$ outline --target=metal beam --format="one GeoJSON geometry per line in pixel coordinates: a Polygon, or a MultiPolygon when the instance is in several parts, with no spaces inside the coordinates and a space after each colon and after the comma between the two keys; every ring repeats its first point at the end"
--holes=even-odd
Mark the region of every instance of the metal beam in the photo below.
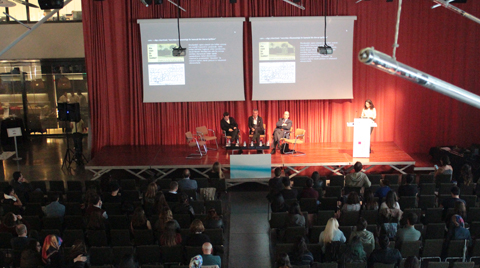
{"type": "Polygon", "coordinates": [[[362,49],[359,53],[359,60],[363,63],[388,73],[402,78],[438,92],[465,103],[480,109],[480,96],[477,95],[465,90],[425,73],[399,62],[398,62],[391,57],[381,52],[377,51],[373,47],[362,49]]]}
{"type": "MultiPolygon", "coordinates": [[[[30,29],[20,36],[5,48],[0,52],[0,57],[13,47],[31,33],[37,28],[45,22],[60,10],[61,9],[56,9],[52,11],[39,21],[30,28],[32,29],[30,29]]],[[[74,0],[66,0],[64,4],[64,6],[68,5],[69,3],[73,1],[74,0]]]]}

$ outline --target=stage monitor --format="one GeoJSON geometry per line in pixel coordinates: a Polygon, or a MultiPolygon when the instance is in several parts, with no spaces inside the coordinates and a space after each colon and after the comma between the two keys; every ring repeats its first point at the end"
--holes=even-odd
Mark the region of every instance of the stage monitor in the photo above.
{"type": "Polygon", "coordinates": [[[276,17],[250,18],[252,26],[253,74],[253,100],[297,100],[320,99],[353,99],[352,79],[353,53],[353,29],[356,16],[337,16],[335,17],[327,17],[327,45],[333,47],[333,54],[324,55],[317,53],[317,48],[324,45],[324,17],[276,17]]]}
{"type": "Polygon", "coordinates": [[[139,20],[141,34],[143,69],[143,82],[144,102],[194,102],[217,101],[244,101],[243,48],[243,30],[244,18],[195,18],[193,19],[180,19],[181,46],[186,49],[186,56],[173,56],[172,52],[178,45],[177,19],[159,19],[139,20]]]}

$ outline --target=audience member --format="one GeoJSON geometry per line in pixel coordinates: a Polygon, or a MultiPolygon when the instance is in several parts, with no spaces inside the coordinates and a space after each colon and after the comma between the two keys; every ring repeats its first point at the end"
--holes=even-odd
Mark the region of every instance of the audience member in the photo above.
{"type": "Polygon", "coordinates": [[[379,208],[377,201],[375,199],[374,194],[370,189],[366,189],[364,195],[364,201],[362,207],[363,210],[378,210],[379,208]]]}
{"type": "Polygon", "coordinates": [[[375,197],[377,197],[379,198],[379,202],[382,202],[384,197],[388,194],[387,193],[391,191],[391,188],[388,186],[390,185],[388,180],[384,179],[383,179],[381,180],[380,181],[380,185],[381,187],[377,189],[377,190],[375,193],[375,197]]]}
{"type": "Polygon", "coordinates": [[[371,186],[371,183],[366,174],[362,172],[363,167],[362,163],[357,161],[354,165],[354,172],[347,175],[346,174],[345,181],[345,187],[363,187],[367,188],[371,186]]]}
{"type": "Polygon", "coordinates": [[[460,179],[459,179],[457,184],[461,185],[465,185],[468,186],[473,183],[473,176],[472,169],[471,165],[467,164],[464,164],[461,169],[461,174],[460,179]]]}
{"type": "Polygon", "coordinates": [[[471,236],[469,230],[465,228],[465,223],[463,219],[460,215],[453,215],[451,218],[452,224],[447,235],[447,242],[451,240],[468,240],[469,245],[471,245],[471,236]]]}
{"type": "Polygon", "coordinates": [[[176,227],[175,229],[178,230],[180,229],[180,226],[177,221],[173,219],[172,211],[169,209],[164,209],[159,215],[159,217],[155,224],[155,230],[159,236],[163,232],[167,223],[167,222],[172,221],[174,222],[176,227]]]}
{"type": "Polygon", "coordinates": [[[272,195],[278,193],[283,190],[284,186],[283,185],[281,176],[282,170],[281,168],[277,167],[274,171],[274,177],[269,180],[269,194],[272,195]]]}
{"type": "Polygon", "coordinates": [[[310,265],[313,263],[314,259],[313,254],[308,250],[306,242],[304,237],[302,236],[297,236],[295,239],[294,248],[292,252],[289,255],[291,262],[294,265],[302,266],[303,265],[310,265]]]}
{"type": "Polygon", "coordinates": [[[87,263],[88,255],[87,249],[85,244],[83,240],[79,239],[78,239],[76,240],[75,240],[72,246],[70,251],[66,257],[65,260],[68,267],[77,268],[88,267],[87,263]]]}
{"type": "Polygon", "coordinates": [[[217,160],[212,166],[212,167],[210,171],[206,173],[210,179],[225,179],[224,173],[223,173],[221,165],[217,160]]]}
{"type": "Polygon", "coordinates": [[[130,226],[130,228],[133,234],[135,230],[151,230],[152,228],[150,221],[146,218],[144,210],[141,207],[137,207],[134,211],[131,221],[130,226]]]}
{"type": "Polygon", "coordinates": [[[106,203],[114,203],[121,204],[123,200],[122,201],[122,197],[119,191],[120,191],[120,187],[117,181],[111,181],[108,186],[109,190],[103,197],[103,201],[106,203]]]}
{"type": "Polygon", "coordinates": [[[361,242],[360,237],[356,236],[355,236],[346,247],[346,248],[342,255],[340,260],[340,264],[351,263],[365,263],[367,260],[367,255],[364,249],[363,243],[361,242]]]}
{"type": "Polygon", "coordinates": [[[175,206],[173,208],[172,213],[175,214],[189,214],[192,220],[194,219],[195,213],[193,208],[189,203],[189,199],[187,194],[185,193],[181,193],[180,196],[179,200],[175,206]]]}
{"type": "Polygon", "coordinates": [[[108,215],[107,215],[106,211],[101,208],[103,203],[100,197],[101,196],[96,195],[91,198],[91,202],[88,207],[87,207],[85,212],[85,216],[89,216],[95,212],[97,212],[101,214],[103,218],[108,219],[108,215]]]}
{"type": "Polygon", "coordinates": [[[290,206],[287,216],[285,219],[285,226],[287,227],[291,227],[300,226],[305,227],[305,222],[306,222],[305,218],[302,213],[299,204],[296,202],[290,206]]]}
{"type": "Polygon", "coordinates": [[[22,208],[23,205],[20,199],[15,192],[14,188],[12,186],[8,185],[4,188],[4,193],[3,198],[1,201],[5,211],[5,207],[8,207],[9,211],[13,211],[20,214],[23,211],[22,208]]]}
{"type": "Polygon", "coordinates": [[[367,221],[362,217],[360,217],[358,221],[356,226],[356,230],[351,233],[349,240],[351,242],[354,237],[358,237],[360,242],[363,244],[363,247],[366,252],[372,252],[375,248],[375,239],[374,234],[366,229],[368,225],[367,221]]]}
{"type": "Polygon", "coordinates": [[[219,216],[214,208],[212,208],[207,212],[207,216],[204,221],[204,227],[207,229],[219,229],[219,228],[223,229],[224,227],[223,221],[221,216],[219,216]]]}
{"type": "Polygon", "coordinates": [[[325,253],[326,245],[332,242],[336,241],[340,241],[341,243],[345,243],[346,239],[342,231],[340,230],[339,229],[339,224],[336,218],[330,218],[328,221],[324,231],[322,231],[319,237],[319,244],[320,244],[322,248],[322,252],[325,253]]]}
{"type": "Polygon", "coordinates": [[[400,198],[406,196],[417,196],[418,192],[418,190],[417,185],[414,184],[415,176],[414,174],[407,174],[405,180],[405,184],[400,186],[398,190],[398,194],[400,198]]]}
{"type": "MultiPolygon", "coordinates": [[[[166,209],[170,209],[168,202],[167,202],[165,194],[161,191],[158,191],[155,196],[154,198],[154,202],[152,211],[150,212],[153,214],[146,214],[149,216],[156,214],[158,214],[166,208],[166,209]]],[[[178,202],[178,197],[177,197],[175,202],[178,202]]]]}
{"type": "MultiPolygon", "coordinates": [[[[302,191],[298,196],[299,199],[306,198],[313,198],[317,200],[318,200],[319,196],[319,192],[317,190],[313,189],[313,181],[310,177],[309,179],[307,179],[305,183],[306,185],[302,191]]],[[[318,201],[317,202],[318,204],[318,201]]]]}
{"type": "Polygon", "coordinates": [[[155,199],[158,189],[156,182],[151,182],[147,187],[147,189],[143,196],[144,205],[145,207],[152,206],[152,208],[155,203],[155,199]]]}
{"type": "Polygon", "coordinates": [[[288,208],[285,202],[285,200],[283,196],[280,192],[273,194],[271,201],[271,208],[272,212],[284,212],[288,211],[288,208]]]}
{"type": "Polygon", "coordinates": [[[173,180],[170,184],[170,188],[168,192],[166,193],[165,194],[165,198],[167,202],[178,202],[179,195],[178,194],[178,182],[174,181],[173,180]]]}
{"type": "Polygon", "coordinates": [[[278,268],[292,268],[289,257],[287,253],[280,253],[277,257],[275,264],[276,264],[275,267],[278,268]]]}
{"type": "Polygon", "coordinates": [[[32,239],[27,236],[27,229],[26,225],[22,224],[17,224],[16,229],[17,237],[12,238],[10,241],[12,247],[13,253],[13,258],[15,266],[19,266],[20,264],[20,260],[22,251],[25,249],[32,239]]]}
{"type": "Polygon", "coordinates": [[[43,212],[45,213],[46,217],[60,217],[62,222],[65,214],[65,207],[64,205],[59,203],[59,194],[56,193],[51,196],[51,203],[43,208],[43,212]]]}
{"type": "Polygon", "coordinates": [[[342,207],[341,211],[343,212],[348,211],[360,211],[361,208],[360,199],[357,193],[358,192],[353,191],[348,194],[346,202],[342,207]]]}
{"type": "Polygon", "coordinates": [[[182,190],[198,190],[196,189],[198,188],[197,181],[190,179],[190,171],[187,169],[185,169],[183,173],[183,179],[182,179],[178,181],[179,189],[182,190]]]}
{"type": "Polygon", "coordinates": [[[448,214],[445,219],[445,221],[447,229],[451,227],[452,227],[453,224],[451,219],[453,215],[457,215],[461,216],[464,221],[467,221],[467,213],[465,203],[464,203],[460,201],[456,201],[455,204],[453,213],[448,214]]]}
{"type": "Polygon", "coordinates": [[[41,267],[44,265],[41,254],[42,247],[40,243],[40,242],[37,241],[32,239],[22,252],[21,254],[20,263],[20,267],[23,268],[36,268],[41,267]]]}
{"type": "MultiPolygon", "coordinates": [[[[3,221],[0,225],[0,232],[6,232],[10,233],[15,237],[17,236],[16,227],[18,224],[22,224],[22,216],[21,215],[17,215],[11,212],[9,212],[3,217],[3,221]]],[[[25,224],[28,228],[28,224],[25,223],[27,222],[23,222],[25,224]]]]}
{"type": "Polygon", "coordinates": [[[294,189],[292,189],[293,181],[294,180],[291,180],[287,177],[283,177],[282,179],[282,183],[284,187],[284,189],[280,191],[285,200],[290,199],[297,199],[297,191],[294,189]]]}
{"type": "Polygon", "coordinates": [[[407,221],[405,226],[404,227],[397,230],[396,239],[396,247],[397,249],[401,249],[402,243],[406,241],[416,241],[420,240],[421,236],[421,235],[420,231],[416,230],[414,226],[417,222],[418,218],[417,214],[412,212],[408,212],[410,213],[405,214],[407,221]]]}
{"type": "Polygon", "coordinates": [[[201,220],[197,219],[196,219],[191,223],[190,228],[190,234],[186,237],[185,242],[185,246],[189,246],[198,247],[202,246],[203,244],[207,242],[211,242],[209,236],[203,233],[205,229],[201,220]]]}
{"type": "Polygon", "coordinates": [[[451,197],[445,198],[441,204],[440,203],[440,207],[443,207],[443,217],[446,218],[448,211],[448,209],[453,208],[455,207],[455,203],[458,201],[465,203],[466,206],[466,202],[462,199],[459,198],[460,193],[460,189],[456,186],[455,186],[451,188],[451,197]]]}
{"type": "Polygon", "coordinates": [[[205,266],[216,265],[219,267],[221,267],[221,260],[220,256],[218,256],[212,255],[213,249],[212,244],[208,242],[207,242],[202,245],[202,250],[203,254],[202,255],[203,261],[203,265],[205,266]]]}
{"type": "Polygon", "coordinates": [[[182,239],[181,235],[177,232],[177,223],[173,221],[168,221],[165,225],[165,226],[160,236],[160,237],[159,241],[161,246],[174,246],[179,245],[182,243],[182,239]]]}
{"type": "Polygon", "coordinates": [[[324,189],[325,185],[325,181],[323,180],[322,179],[318,171],[314,171],[311,176],[312,179],[314,184],[313,183],[313,188],[318,189],[324,189]]]}
{"type": "Polygon", "coordinates": [[[198,268],[202,267],[203,263],[203,259],[201,255],[197,255],[191,258],[189,263],[188,268],[198,268]]]}
{"type": "Polygon", "coordinates": [[[61,249],[62,239],[54,235],[51,234],[46,236],[43,244],[42,253],[42,259],[45,264],[45,267],[58,268],[66,267],[65,266],[63,251],[61,249]]]}
{"type": "Polygon", "coordinates": [[[392,222],[393,219],[398,222],[401,219],[403,212],[401,211],[399,203],[397,201],[397,197],[395,192],[393,191],[389,191],[386,196],[385,198],[385,202],[381,204],[379,212],[382,217],[388,222],[392,222]]]}
{"type": "Polygon", "coordinates": [[[13,173],[13,178],[11,182],[11,186],[13,187],[15,192],[23,203],[26,203],[28,200],[28,194],[33,191],[33,186],[25,179],[23,175],[20,171],[17,171],[13,173]]]}
{"type": "Polygon", "coordinates": [[[440,160],[440,167],[438,167],[434,173],[435,178],[436,177],[441,174],[445,174],[446,175],[451,174],[449,175],[453,174],[453,169],[450,162],[448,155],[443,155],[440,160]]]}
{"type": "Polygon", "coordinates": [[[402,255],[398,249],[389,248],[390,241],[388,237],[384,235],[379,237],[379,242],[380,248],[373,251],[370,255],[368,262],[368,268],[373,268],[375,263],[394,264],[398,267],[402,259],[402,255]]]}

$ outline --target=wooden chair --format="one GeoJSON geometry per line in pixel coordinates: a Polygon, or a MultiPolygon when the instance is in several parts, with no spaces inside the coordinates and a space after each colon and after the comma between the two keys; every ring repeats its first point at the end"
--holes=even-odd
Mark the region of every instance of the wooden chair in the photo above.
{"type": "Polygon", "coordinates": [[[207,142],[213,140],[215,141],[216,145],[216,149],[212,148],[210,148],[208,149],[218,150],[218,145],[217,138],[213,129],[207,129],[207,127],[205,126],[201,126],[196,128],[196,133],[200,138],[203,141],[207,142]],[[210,131],[211,133],[212,131],[213,135],[208,135],[210,131]]]}
{"type": "Polygon", "coordinates": [[[188,146],[191,147],[196,147],[198,152],[200,152],[198,154],[194,153],[191,154],[186,157],[187,158],[202,158],[204,154],[205,156],[207,153],[206,141],[200,140],[202,141],[198,141],[191,132],[186,132],[185,134],[188,146]],[[201,147],[203,147],[204,151],[203,152],[201,147]]]}
{"type": "Polygon", "coordinates": [[[295,151],[296,144],[303,144],[304,142],[305,130],[303,129],[296,129],[295,132],[295,138],[293,139],[289,139],[285,138],[282,140],[288,144],[292,144],[294,145],[292,150],[289,152],[284,153],[286,154],[297,154],[293,156],[298,156],[305,155],[305,153],[297,151],[295,151]]]}
{"type": "MultiPolygon", "coordinates": [[[[263,143],[265,143],[265,140],[264,140],[266,136],[266,124],[263,124],[264,134],[259,136],[260,139],[263,139],[263,143]]],[[[249,141],[250,143],[253,137],[253,134],[249,134],[249,141]]],[[[250,130],[249,131],[250,133],[250,130]]]]}

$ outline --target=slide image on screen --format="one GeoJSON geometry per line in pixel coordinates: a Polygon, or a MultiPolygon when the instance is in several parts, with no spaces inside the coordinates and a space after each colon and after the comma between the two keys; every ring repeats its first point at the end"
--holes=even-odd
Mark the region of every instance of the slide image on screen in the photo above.
{"type": "Polygon", "coordinates": [[[171,43],[169,44],[149,44],[147,45],[148,49],[148,63],[172,62],[184,62],[184,57],[174,57],[172,54],[172,50],[178,46],[176,43],[171,43]]]}
{"type": "Polygon", "coordinates": [[[328,32],[326,37],[324,33],[325,17],[266,17],[250,18],[252,26],[253,74],[253,81],[252,100],[288,100],[323,99],[353,99],[352,77],[353,63],[353,28],[356,17],[352,16],[327,17],[328,32]],[[325,42],[333,48],[333,54],[324,55],[317,52],[318,46],[324,46],[325,42]]]}
{"type": "Polygon", "coordinates": [[[261,61],[265,61],[286,60],[290,60],[295,61],[295,47],[288,42],[259,42],[259,54],[260,52],[259,59],[261,61]]]}
{"type": "Polygon", "coordinates": [[[148,64],[149,82],[149,86],[173,85],[185,85],[185,64],[148,64]]]}
{"type": "Polygon", "coordinates": [[[193,102],[216,101],[245,101],[243,66],[243,31],[245,18],[191,18],[179,20],[182,33],[180,41],[178,37],[177,19],[160,19],[138,20],[140,27],[142,47],[143,95],[143,102],[193,102]],[[179,42],[186,51],[184,56],[172,56],[173,49],[178,47],[179,42]]]}

